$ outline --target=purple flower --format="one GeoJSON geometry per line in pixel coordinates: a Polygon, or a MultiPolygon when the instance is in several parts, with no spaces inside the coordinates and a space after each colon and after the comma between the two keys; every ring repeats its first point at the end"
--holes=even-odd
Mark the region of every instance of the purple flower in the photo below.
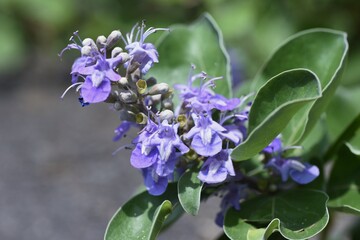
{"type": "Polygon", "coordinates": [[[177,133],[179,124],[174,124],[170,125],[166,119],[158,125],[157,125],[149,119],[148,122],[141,133],[134,141],[136,146],[131,155],[130,162],[136,168],[142,169],[146,186],[150,194],[157,195],[161,194],[166,188],[168,179],[171,179],[174,171],[178,156],[187,153],[189,149],[181,140],[177,133]],[[176,152],[177,149],[180,153],[176,152]]]}
{"type": "Polygon", "coordinates": [[[88,67],[94,65],[95,65],[94,59],[89,57],[85,57],[80,57],[76,59],[72,66],[72,70],[70,74],[72,75],[72,83],[73,83],[77,82],[78,76],[81,75],[90,75],[93,73],[93,69],[88,67]]]}
{"type": "Polygon", "coordinates": [[[192,66],[190,74],[187,85],[179,84],[175,84],[173,88],[178,89],[180,97],[184,102],[186,107],[193,110],[193,112],[199,113],[204,112],[208,112],[213,109],[217,109],[221,111],[227,111],[235,109],[240,103],[240,99],[235,98],[231,99],[228,99],[221,95],[214,93],[209,87],[215,87],[215,81],[223,78],[221,77],[214,78],[207,80],[207,74],[204,72],[196,75],[192,75],[192,71],[196,68],[192,66]],[[202,79],[199,87],[192,86],[193,82],[197,79],[202,79]]]}
{"type": "Polygon", "coordinates": [[[117,141],[121,139],[122,137],[126,137],[126,133],[129,131],[132,126],[136,126],[136,124],[132,122],[128,121],[122,121],[120,125],[114,130],[115,135],[113,139],[113,141],[117,141]]]}
{"type": "Polygon", "coordinates": [[[293,159],[272,158],[268,163],[266,167],[270,167],[276,170],[281,176],[283,182],[287,181],[289,176],[296,182],[300,184],[305,184],[309,183],[319,176],[319,170],[317,166],[306,163],[301,163],[300,161],[293,159]]]}
{"type": "Polygon", "coordinates": [[[192,114],[192,118],[193,118],[195,122],[195,126],[190,129],[190,130],[184,137],[188,139],[192,139],[191,145],[194,150],[199,154],[203,156],[212,156],[220,152],[222,148],[222,139],[226,138],[236,143],[240,140],[237,136],[219,124],[212,120],[211,116],[207,114],[199,114],[201,115],[192,114]]]}
{"type": "Polygon", "coordinates": [[[317,166],[307,163],[303,163],[299,161],[295,158],[283,158],[282,154],[284,150],[280,138],[275,138],[272,143],[269,144],[262,152],[272,155],[270,161],[265,165],[275,170],[280,175],[283,182],[286,182],[290,176],[294,181],[300,184],[305,184],[309,183],[319,176],[319,170],[317,166]]]}
{"type": "Polygon", "coordinates": [[[150,194],[156,196],[160,195],[164,193],[167,187],[168,183],[168,177],[162,177],[156,174],[155,170],[153,168],[149,167],[149,168],[142,169],[142,173],[144,178],[144,183],[146,187],[146,188],[150,194]]]}
{"type": "Polygon", "coordinates": [[[142,151],[142,147],[141,143],[138,143],[135,148],[132,152],[130,159],[130,162],[133,167],[143,169],[143,168],[147,168],[151,166],[158,161],[159,155],[158,150],[155,148],[150,149],[149,152],[148,151],[145,155],[142,151]]]}
{"type": "MultiPolygon", "coordinates": [[[[143,21],[141,26],[135,25],[132,29],[130,33],[126,34],[126,40],[124,37],[123,40],[126,44],[125,49],[127,49],[131,58],[131,62],[138,62],[140,65],[140,69],[143,74],[146,74],[153,64],[158,62],[158,53],[154,45],[150,43],[146,43],[144,42],[147,37],[153,33],[160,30],[169,30],[166,28],[153,28],[151,27],[144,32],[145,25],[143,21]],[[135,29],[138,28],[136,35],[135,33],[135,29]]],[[[129,62],[125,63],[125,67],[129,66],[129,62]]]]}
{"type": "Polygon", "coordinates": [[[282,153],[283,149],[282,147],[282,143],[280,138],[275,138],[268,146],[263,149],[263,152],[270,154],[274,155],[272,156],[277,156],[282,153]]]}
{"type": "Polygon", "coordinates": [[[111,91],[111,86],[110,81],[118,81],[121,77],[114,69],[121,63],[122,59],[121,55],[111,58],[106,59],[106,49],[104,48],[99,50],[95,43],[92,39],[88,38],[82,41],[79,36],[77,31],[70,39],[71,43],[59,54],[61,56],[65,50],[76,49],[80,51],[82,56],[76,59],[72,67],[71,76],[72,74],[72,85],[66,90],[62,96],[63,97],[70,88],[80,85],[77,90],[81,89],[80,95],[86,103],[92,103],[101,102],[107,99],[111,91]],[[82,83],[77,81],[79,76],[80,76],[86,80],[82,83]],[[80,42],[79,45],[75,40],[76,36],[80,42]]]}
{"type": "Polygon", "coordinates": [[[240,210],[240,200],[246,198],[246,194],[245,190],[247,186],[242,184],[236,184],[235,182],[231,182],[227,187],[227,189],[222,191],[227,191],[227,192],[222,198],[220,205],[221,210],[220,211],[217,215],[215,221],[215,222],[218,226],[222,227],[224,223],[224,216],[227,210],[231,207],[232,207],[237,210],[240,210]]]}
{"type": "Polygon", "coordinates": [[[233,176],[235,176],[235,172],[234,169],[230,155],[232,151],[231,149],[226,149],[228,150],[223,150],[214,156],[209,157],[202,166],[200,171],[198,177],[201,181],[210,184],[214,184],[223,182],[227,179],[228,175],[233,176]]]}
{"type": "Polygon", "coordinates": [[[81,86],[81,95],[85,102],[92,103],[102,102],[102,101],[106,100],[109,95],[111,91],[111,85],[109,79],[105,76],[103,72],[96,70],[91,76],[87,76],[84,83],[81,86]]]}
{"type": "Polygon", "coordinates": [[[177,149],[183,154],[187,153],[190,149],[185,145],[177,134],[179,123],[171,125],[170,125],[167,120],[164,120],[159,126],[159,127],[156,133],[143,142],[144,145],[151,146],[156,146],[159,152],[161,160],[166,161],[170,157],[171,153],[175,151],[175,149],[177,149]]]}

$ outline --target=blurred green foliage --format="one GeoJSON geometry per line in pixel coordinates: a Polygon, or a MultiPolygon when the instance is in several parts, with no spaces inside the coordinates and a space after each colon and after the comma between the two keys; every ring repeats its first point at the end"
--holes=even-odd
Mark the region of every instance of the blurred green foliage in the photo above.
{"type": "Polygon", "coordinates": [[[349,62],[344,80],[348,84],[356,83],[359,75],[360,53],[359,41],[360,33],[360,2],[356,0],[278,0],[274,1],[258,0],[108,0],[101,1],[93,0],[85,1],[79,0],[0,0],[0,72],[6,72],[17,71],[21,65],[25,69],[25,60],[31,57],[35,51],[55,56],[66,44],[73,31],[79,30],[82,37],[91,37],[95,38],[99,35],[110,33],[114,29],[119,29],[124,32],[130,31],[132,25],[145,18],[150,26],[163,27],[176,23],[188,23],[197,18],[201,13],[206,11],[213,15],[223,32],[226,44],[235,62],[239,71],[236,76],[239,80],[252,78],[274,49],[289,36],[300,30],[317,27],[331,28],[344,31],[349,34],[350,49],[349,62]]]}

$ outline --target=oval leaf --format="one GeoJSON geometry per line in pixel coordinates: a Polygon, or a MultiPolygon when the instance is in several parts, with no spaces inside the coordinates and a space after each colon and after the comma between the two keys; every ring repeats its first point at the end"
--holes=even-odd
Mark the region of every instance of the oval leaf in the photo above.
{"type": "Polygon", "coordinates": [[[134,197],[118,210],[112,218],[109,223],[106,230],[104,240],[118,240],[127,239],[131,240],[135,239],[154,240],[161,229],[162,224],[165,220],[172,210],[172,202],[174,205],[177,201],[176,184],[169,184],[167,191],[162,196],[152,196],[146,191],[139,194],[134,197]]]}
{"type": "Polygon", "coordinates": [[[233,160],[245,160],[250,158],[258,153],[272,141],[285,127],[299,109],[310,102],[312,102],[321,96],[319,79],[311,72],[304,69],[294,69],[280,74],[269,80],[265,85],[261,87],[256,96],[249,115],[249,134],[247,139],[242,143],[236,147],[232,153],[233,160]]]}
{"type": "Polygon", "coordinates": [[[360,156],[354,155],[346,145],[343,145],[339,152],[331,173],[327,188],[330,199],[328,205],[328,206],[337,210],[349,213],[360,215],[360,177],[359,173],[360,169],[360,156]]]}
{"type": "Polygon", "coordinates": [[[322,94],[323,96],[313,103],[306,106],[300,111],[294,117],[288,125],[283,134],[283,139],[285,143],[291,145],[299,142],[305,138],[327,106],[339,83],[344,65],[344,61],[348,50],[348,45],[346,37],[346,33],[327,29],[313,29],[301,32],[293,36],[277,49],[264,66],[258,75],[256,79],[255,89],[263,84],[268,79],[284,71],[296,68],[305,68],[310,70],[316,74],[320,81],[322,94]]]}
{"type": "Polygon", "coordinates": [[[241,206],[241,210],[229,209],[226,214],[224,224],[225,233],[232,239],[251,239],[249,238],[241,238],[244,234],[243,230],[247,230],[246,235],[248,236],[252,235],[258,237],[262,237],[266,239],[275,231],[279,231],[286,239],[306,239],[311,237],[322,231],[327,224],[329,217],[328,211],[326,205],[328,198],[326,194],[319,191],[302,189],[302,190],[297,189],[281,193],[275,196],[261,196],[244,202],[241,206]],[[268,227],[264,230],[260,230],[253,232],[255,228],[248,223],[261,223],[259,224],[269,223],[268,227]],[[244,224],[249,225],[244,229],[244,224]]]}
{"type": "Polygon", "coordinates": [[[161,64],[154,66],[147,75],[153,76],[160,82],[167,82],[170,86],[176,83],[181,83],[186,84],[189,74],[191,64],[195,65],[199,71],[204,71],[210,76],[216,77],[223,76],[223,79],[216,82],[215,92],[228,97],[232,96],[231,79],[229,57],[224,46],[222,34],[216,23],[209,14],[205,14],[191,25],[175,25],[170,28],[170,32],[165,33],[160,39],[157,49],[158,50],[161,64]]]}
{"type": "Polygon", "coordinates": [[[200,181],[197,176],[198,176],[198,172],[196,171],[186,171],[181,177],[178,182],[178,196],[180,203],[186,212],[192,215],[197,215],[200,207],[201,193],[202,188],[204,183],[200,181]]]}

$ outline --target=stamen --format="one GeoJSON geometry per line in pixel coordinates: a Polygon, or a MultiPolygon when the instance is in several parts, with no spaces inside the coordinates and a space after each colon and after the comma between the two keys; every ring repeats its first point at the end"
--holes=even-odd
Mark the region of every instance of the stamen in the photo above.
{"type": "MultiPolygon", "coordinates": [[[[69,86],[64,92],[61,96],[60,98],[63,99],[61,98],[65,98],[64,97],[69,90],[77,85],[80,85],[80,88],[83,83],[82,82],[78,82],[76,83],[75,83],[69,86]]],[[[76,91],[78,91],[77,89],[76,91]]]]}
{"type": "Polygon", "coordinates": [[[81,43],[82,41],[82,40],[79,35],[78,32],[79,34],[79,30],[77,30],[72,34],[78,38],[81,43]]]}
{"type": "Polygon", "coordinates": [[[136,23],[133,27],[129,35],[129,33],[126,34],[128,42],[128,44],[132,43],[134,32],[137,27],[138,27],[139,23],[136,23]]]}
{"type": "Polygon", "coordinates": [[[170,31],[170,29],[168,28],[155,28],[151,27],[145,31],[142,36],[143,36],[142,42],[143,41],[150,35],[157,32],[158,31],[170,31]]]}
{"type": "Polygon", "coordinates": [[[120,151],[124,149],[129,150],[133,150],[133,146],[134,148],[133,144],[126,144],[122,146],[121,146],[112,153],[113,157],[115,155],[120,151]]]}
{"type": "Polygon", "coordinates": [[[283,148],[283,152],[287,151],[288,150],[299,149],[303,149],[303,146],[290,146],[283,148]]]}
{"type": "Polygon", "coordinates": [[[79,85],[76,89],[76,92],[79,92],[80,88],[81,90],[82,85],[83,84],[79,85]]]}
{"type": "Polygon", "coordinates": [[[290,162],[291,167],[296,170],[300,172],[303,172],[306,168],[306,166],[300,162],[295,160],[289,160],[290,162]]]}
{"type": "Polygon", "coordinates": [[[138,42],[139,42],[139,35],[141,31],[142,27],[140,25],[137,30],[137,32],[134,40],[138,42]]]}
{"type": "Polygon", "coordinates": [[[146,28],[145,24],[145,20],[142,20],[141,26],[140,29],[140,41],[138,41],[142,44],[143,44],[144,38],[143,39],[144,31],[145,26],[146,28]]]}

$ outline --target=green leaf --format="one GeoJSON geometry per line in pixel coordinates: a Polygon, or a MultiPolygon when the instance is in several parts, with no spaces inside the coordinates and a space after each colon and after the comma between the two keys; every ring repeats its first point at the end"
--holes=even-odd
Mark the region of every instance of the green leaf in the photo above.
{"type": "Polygon", "coordinates": [[[321,96],[319,80],[313,73],[305,69],[293,69],[295,70],[286,71],[272,78],[263,86],[259,90],[252,105],[249,117],[248,138],[234,149],[231,156],[235,160],[245,160],[250,158],[257,154],[273,140],[285,127],[299,109],[310,102],[312,102],[321,96]]]}
{"type": "Polygon", "coordinates": [[[201,193],[202,188],[204,183],[200,181],[197,176],[198,176],[198,171],[187,170],[182,176],[181,176],[178,182],[178,197],[180,202],[182,206],[186,212],[192,215],[197,215],[200,207],[201,193]]]}
{"type": "Polygon", "coordinates": [[[360,156],[354,155],[346,145],[343,145],[339,151],[338,156],[333,167],[328,184],[328,193],[330,198],[328,206],[337,210],[349,213],[360,215],[360,174],[359,176],[360,168],[360,156]]]}
{"type": "Polygon", "coordinates": [[[131,240],[135,239],[154,240],[160,231],[163,223],[167,217],[172,211],[172,206],[177,204],[176,184],[169,184],[167,191],[162,196],[152,196],[146,191],[135,196],[122,206],[115,214],[110,221],[106,230],[104,240],[119,240],[126,239],[131,240]]]}
{"type": "Polygon", "coordinates": [[[360,147],[360,143],[359,138],[360,134],[355,134],[360,127],[360,109],[358,105],[360,98],[360,88],[355,86],[351,88],[347,88],[340,86],[337,91],[331,102],[327,111],[327,130],[330,142],[332,143],[329,147],[324,159],[326,161],[330,160],[344,142],[349,141],[350,149],[354,149],[356,153],[355,149],[360,147]]]}
{"type": "Polygon", "coordinates": [[[157,208],[153,217],[153,221],[150,230],[150,237],[149,235],[148,239],[156,239],[156,237],[160,231],[165,220],[172,211],[172,203],[168,200],[166,200],[157,208]]]}
{"type": "Polygon", "coordinates": [[[301,32],[293,36],[277,49],[264,66],[257,77],[254,86],[255,89],[262,85],[268,79],[284,71],[296,68],[304,68],[310,70],[316,74],[321,84],[322,97],[313,103],[310,103],[295,115],[283,133],[283,139],[286,144],[293,144],[302,141],[313,127],[325,109],[339,84],[348,48],[348,44],[346,38],[346,34],[342,32],[326,29],[313,29],[301,32]]]}
{"type": "Polygon", "coordinates": [[[190,25],[175,25],[170,27],[170,32],[166,32],[160,39],[157,48],[159,55],[159,64],[154,66],[147,75],[155,77],[160,82],[166,82],[171,86],[176,83],[186,84],[189,74],[191,63],[197,67],[197,72],[205,71],[210,76],[216,77],[223,76],[223,79],[216,81],[216,85],[215,92],[228,97],[232,96],[230,65],[229,58],[224,46],[222,34],[213,18],[208,14],[204,14],[196,21],[190,25]]]}
{"type": "Polygon", "coordinates": [[[228,211],[224,220],[224,226],[223,226],[225,234],[232,240],[247,240],[249,231],[253,230],[257,229],[251,225],[245,222],[245,220],[238,217],[234,214],[230,213],[234,210],[230,209],[228,211]]]}
{"type": "Polygon", "coordinates": [[[346,144],[349,148],[350,151],[354,154],[358,156],[360,156],[360,130],[357,130],[355,137],[353,137],[350,141],[346,142],[346,144]]]}
{"type": "Polygon", "coordinates": [[[281,193],[275,196],[260,196],[247,201],[241,204],[241,210],[229,209],[226,214],[225,218],[224,227],[225,233],[233,240],[247,239],[252,240],[267,238],[275,231],[279,231],[281,235],[288,239],[307,239],[319,233],[327,224],[329,217],[326,205],[328,198],[326,194],[319,191],[303,189],[298,189],[281,193]],[[258,224],[265,224],[269,223],[266,229],[259,229],[254,231],[254,227],[249,223],[258,224]],[[248,238],[252,236],[257,238],[248,238]],[[242,237],[246,234],[246,238],[242,237]]]}

